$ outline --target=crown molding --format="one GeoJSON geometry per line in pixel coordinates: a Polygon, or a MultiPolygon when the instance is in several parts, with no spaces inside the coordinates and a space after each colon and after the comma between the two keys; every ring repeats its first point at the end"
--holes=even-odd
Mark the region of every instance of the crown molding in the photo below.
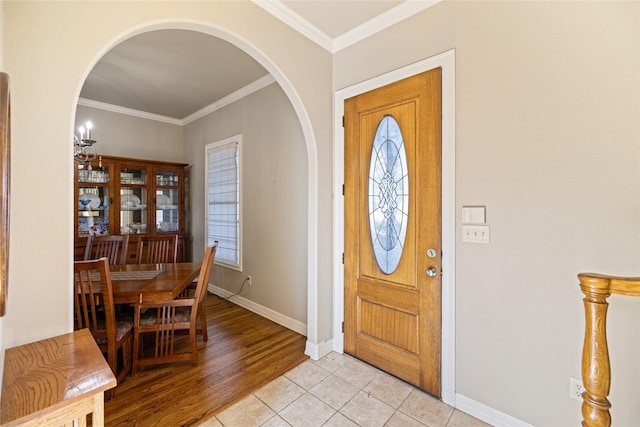
{"type": "Polygon", "coordinates": [[[252,0],[252,2],[266,11],[289,26],[325,49],[331,53],[333,50],[333,39],[296,13],[288,7],[279,1],[267,0],[252,0]]]}
{"type": "Polygon", "coordinates": [[[418,13],[429,8],[444,0],[408,0],[383,13],[339,36],[334,39],[332,54],[343,49],[369,37],[418,13]]]}
{"type": "MultiPolygon", "coordinates": [[[[416,14],[444,0],[407,0],[384,13],[379,15],[372,19],[333,39],[278,0],[252,0],[252,2],[331,53],[337,52],[371,36],[416,14]]],[[[105,103],[84,98],[79,98],[78,105],[90,107],[132,116],[183,126],[211,113],[275,82],[274,76],[266,75],[231,94],[201,109],[182,119],[178,119],[105,103]]]]}
{"type": "Polygon", "coordinates": [[[335,53],[343,49],[369,37],[418,13],[444,0],[407,0],[391,9],[333,39],[308,21],[300,16],[279,0],[252,0],[252,2],[331,53],[335,53]]]}
{"type": "Polygon", "coordinates": [[[155,114],[133,109],[84,98],[79,98],[77,104],[88,107],[104,110],[126,115],[162,122],[177,125],[183,125],[182,120],[160,115],[155,114]]]}
{"type": "Polygon", "coordinates": [[[190,123],[243,98],[276,82],[272,75],[268,74],[253,82],[217,101],[197,111],[182,119],[177,119],[133,109],[84,98],[79,98],[76,104],[126,115],[182,126],[190,123]]]}
{"type": "Polygon", "coordinates": [[[263,88],[275,83],[275,79],[270,73],[261,78],[228,95],[213,103],[201,109],[182,119],[182,124],[185,125],[190,123],[196,120],[237,101],[263,88]]]}

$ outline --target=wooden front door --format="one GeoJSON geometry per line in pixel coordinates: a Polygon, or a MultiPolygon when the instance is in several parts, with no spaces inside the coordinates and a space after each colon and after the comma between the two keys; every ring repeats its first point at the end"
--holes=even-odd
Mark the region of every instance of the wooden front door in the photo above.
{"type": "Polygon", "coordinates": [[[344,124],[345,130],[345,245],[344,262],[345,279],[344,348],[347,353],[374,365],[436,396],[440,397],[441,347],[441,69],[437,68],[346,100],[344,124]]]}

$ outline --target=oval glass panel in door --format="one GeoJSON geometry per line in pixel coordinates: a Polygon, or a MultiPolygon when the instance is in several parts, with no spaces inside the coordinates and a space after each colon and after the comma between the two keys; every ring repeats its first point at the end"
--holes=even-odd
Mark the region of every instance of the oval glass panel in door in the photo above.
{"type": "Polygon", "coordinates": [[[409,188],[406,151],[401,131],[398,122],[391,116],[387,115],[382,118],[377,128],[372,146],[368,184],[368,205],[370,232],[374,256],[379,267],[385,275],[393,273],[399,264],[403,249],[407,230],[407,220],[409,201],[409,188]]]}

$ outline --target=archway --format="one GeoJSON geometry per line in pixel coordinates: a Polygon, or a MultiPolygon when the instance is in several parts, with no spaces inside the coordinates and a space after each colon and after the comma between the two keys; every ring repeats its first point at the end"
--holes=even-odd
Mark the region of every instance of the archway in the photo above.
{"type": "Polygon", "coordinates": [[[318,204],[318,164],[316,142],[310,119],[304,106],[295,88],[287,77],[271,59],[249,42],[223,29],[208,24],[197,22],[162,21],[143,25],[128,30],[118,35],[97,52],[78,83],[78,94],[87,77],[97,62],[112,48],[128,38],[150,31],[172,29],[195,31],[210,35],[229,42],[250,56],[266,69],[276,81],[291,103],[299,122],[305,140],[307,155],[307,251],[307,345],[306,353],[315,359],[319,356],[317,348],[318,336],[317,278],[318,228],[317,208],[318,204]]]}

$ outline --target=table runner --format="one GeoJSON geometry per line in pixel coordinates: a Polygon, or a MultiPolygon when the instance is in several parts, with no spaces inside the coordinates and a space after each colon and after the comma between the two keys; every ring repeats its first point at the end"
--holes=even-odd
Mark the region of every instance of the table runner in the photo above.
{"type": "Polygon", "coordinates": [[[142,271],[111,271],[110,276],[112,280],[150,280],[156,277],[165,270],[144,270],[142,271]]]}
{"type": "MultiPolygon", "coordinates": [[[[156,277],[165,270],[141,270],[139,271],[111,271],[110,276],[112,281],[127,280],[150,280],[156,277]]],[[[99,273],[92,273],[91,279],[95,281],[99,280],[99,273]]]]}

